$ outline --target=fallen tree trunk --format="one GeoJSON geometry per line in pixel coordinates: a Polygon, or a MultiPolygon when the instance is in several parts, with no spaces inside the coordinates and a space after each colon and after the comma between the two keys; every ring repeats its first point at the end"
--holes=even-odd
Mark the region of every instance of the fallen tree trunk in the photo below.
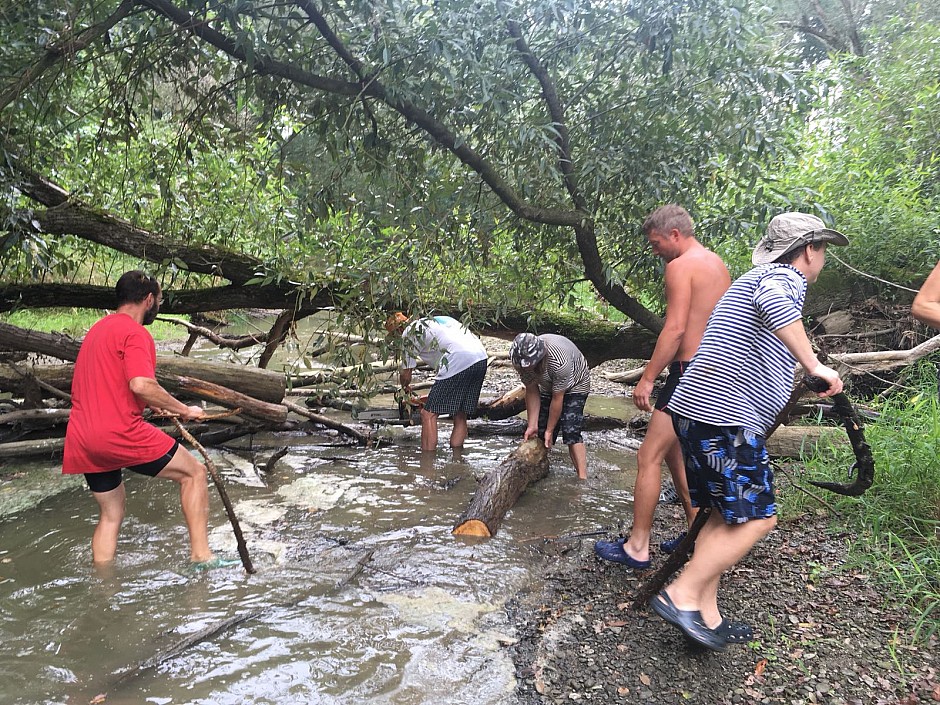
{"type": "Polygon", "coordinates": [[[15,441],[0,444],[0,460],[13,459],[21,459],[29,457],[37,457],[53,459],[61,457],[64,447],[65,438],[48,438],[37,440],[15,441]]]}
{"type": "Polygon", "coordinates": [[[525,385],[520,385],[499,398],[482,402],[478,405],[476,416],[495,421],[506,419],[525,411],[525,385]]]}
{"type": "Polygon", "coordinates": [[[181,391],[218,404],[229,409],[239,409],[241,414],[267,423],[280,424],[286,421],[288,411],[285,405],[267,403],[213,383],[191,377],[180,377],[175,380],[181,391]]]}
{"type": "Polygon", "coordinates": [[[547,476],[549,467],[547,450],[541,440],[531,439],[522,443],[503,460],[501,464],[488,473],[481,482],[465,513],[460,517],[452,531],[453,535],[491,537],[495,535],[506,513],[512,508],[529,485],[547,476]]]}
{"type": "Polygon", "coordinates": [[[848,440],[842,429],[834,426],[780,426],[766,441],[766,447],[769,454],[773,457],[799,458],[812,455],[820,444],[827,445],[848,445],[848,440]]]}
{"type": "MultiPolygon", "coordinates": [[[[488,420],[473,420],[468,425],[471,435],[475,437],[487,437],[505,435],[522,435],[527,427],[527,422],[524,418],[514,418],[496,421],[488,420]]],[[[625,428],[629,427],[629,422],[615,417],[586,415],[583,417],[582,430],[588,432],[606,431],[625,428]]]]}
{"type": "MultiPolygon", "coordinates": [[[[219,363],[174,356],[157,356],[157,380],[172,393],[181,391],[180,378],[196,378],[231,389],[264,402],[277,403],[284,398],[286,391],[284,376],[277,372],[227,363],[219,363]]],[[[37,381],[65,393],[70,393],[74,364],[42,365],[6,364],[0,363],[0,392],[7,392],[22,397],[31,392],[37,381]]]]}

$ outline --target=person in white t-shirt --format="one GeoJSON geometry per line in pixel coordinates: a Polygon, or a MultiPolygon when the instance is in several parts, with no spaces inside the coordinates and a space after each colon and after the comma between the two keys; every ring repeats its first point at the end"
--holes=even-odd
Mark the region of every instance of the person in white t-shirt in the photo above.
{"type": "Polygon", "coordinates": [[[388,317],[386,328],[390,334],[402,335],[404,357],[399,373],[400,384],[406,392],[410,391],[413,370],[420,360],[435,370],[436,378],[421,412],[421,449],[427,451],[436,449],[438,438],[438,417],[444,414],[453,416],[453,428],[450,438],[450,447],[461,448],[468,435],[467,415],[475,412],[486,372],[488,355],[479,338],[458,321],[448,316],[424,317],[411,321],[400,312],[388,317]]]}

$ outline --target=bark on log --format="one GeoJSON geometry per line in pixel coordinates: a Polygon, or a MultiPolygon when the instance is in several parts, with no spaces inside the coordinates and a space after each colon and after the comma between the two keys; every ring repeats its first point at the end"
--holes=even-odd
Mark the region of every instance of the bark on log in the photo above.
{"type": "Polygon", "coordinates": [[[0,425],[21,425],[33,428],[42,428],[67,423],[70,413],[70,409],[62,409],[40,408],[38,409],[25,409],[0,414],[0,425]]]}
{"type": "Polygon", "coordinates": [[[620,372],[604,372],[603,375],[609,381],[627,384],[635,384],[642,376],[645,370],[645,366],[642,367],[620,372]]]}
{"type": "MultiPolygon", "coordinates": [[[[237,391],[265,402],[277,403],[283,399],[286,389],[284,375],[279,373],[248,366],[168,355],[157,355],[157,379],[172,392],[179,389],[177,377],[196,377],[237,391]]],[[[73,365],[12,365],[0,363],[0,392],[10,392],[21,397],[26,392],[29,373],[39,380],[63,392],[71,392],[73,365]]],[[[52,333],[38,333],[0,323],[0,348],[13,344],[18,349],[53,356],[63,360],[74,360],[78,353],[78,342],[69,337],[52,333]]]]}
{"type": "Polygon", "coordinates": [[[848,445],[848,439],[844,431],[840,428],[832,426],[780,426],[766,441],[767,452],[773,457],[797,458],[812,455],[819,444],[848,445]]]}
{"type": "Polygon", "coordinates": [[[495,535],[506,513],[512,508],[529,485],[547,476],[548,472],[548,452],[541,440],[531,439],[524,442],[504,459],[501,464],[492,470],[484,477],[466,511],[458,520],[452,531],[453,535],[491,537],[495,535]]]}
{"type": "Polygon", "coordinates": [[[834,312],[817,318],[815,326],[813,326],[813,333],[820,335],[840,335],[848,333],[853,329],[855,320],[851,313],[843,310],[834,312]]]}
{"type": "Polygon", "coordinates": [[[477,407],[476,417],[482,417],[494,421],[506,419],[525,411],[525,385],[520,385],[497,399],[481,402],[477,407]]]}
{"type": "MultiPolygon", "coordinates": [[[[485,421],[471,420],[468,425],[471,435],[475,437],[481,437],[505,435],[522,435],[527,427],[527,420],[520,418],[514,418],[497,421],[487,420],[485,421]]],[[[627,428],[630,422],[614,417],[585,415],[583,419],[582,430],[588,432],[604,431],[627,428]]]]}
{"type": "Polygon", "coordinates": [[[37,440],[15,441],[0,444],[0,460],[11,459],[22,459],[28,457],[43,457],[51,459],[61,457],[64,447],[64,438],[49,438],[37,440]]]}
{"type": "Polygon", "coordinates": [[[283,374],[254,367],[229,363],[222,363],[183,357],[158,355],[157,360],[157,378],[169,388],[176,388],[180,377],[194,377],[235,391],[261,401],[276,404],[282,401],[286,392],[286,384],[283,374]]]}
{"type": "Polygon", "coordinates": [[[284,405],[267,403],[207,381],[189,377],[179,377],[175,380],[179,387],[180,391],[188,393],[231,409],[240,408],[240,414],[269,423],[280,424],[286,421],[288,410],[284,405]]]}

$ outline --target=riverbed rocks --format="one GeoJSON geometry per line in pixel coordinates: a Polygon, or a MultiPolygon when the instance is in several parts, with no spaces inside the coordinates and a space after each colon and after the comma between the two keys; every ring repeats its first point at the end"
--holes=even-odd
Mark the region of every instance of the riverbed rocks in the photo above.
{"type": "MultiPolygon", "coordinates": [[[[688,645],[680,633],[647,609],[636,612],[629,606],[644,574],[595,558],[592,549],[593,536],[566,556],[553,555],[547,564],[543,587],[517,597],[511,606],[520,639],[513,649],[517,673],[519,702],[525,705],[588,703],[713,704],[717,705],[784,704],[871,705],[893,703],[908,705],[940,701],[940,680],[937,636],[916,642],[914,616],[870,576],[846,564],[845,555],[853,536],[830,532],[826,518],[812,516],[782,524],[722,581],[720,597],[723,614],[752,624],[756,638],[748,645],[732,645],[723,653],[706,652],[688,645]]],[[[678,509],[659,508],[673,513],[678,526],[678,509]]]]}

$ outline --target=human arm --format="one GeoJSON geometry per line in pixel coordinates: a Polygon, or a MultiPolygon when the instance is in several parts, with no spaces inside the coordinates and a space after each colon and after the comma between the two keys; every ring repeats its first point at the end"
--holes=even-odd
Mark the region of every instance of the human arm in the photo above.
{"type": "Polygon", "coordinates": [[[177,415],[187,421],[204,419],[206,413],[200,406],[188,406],[177,400],[164,389],[154,378],[138,376],[130,379],[129,388],[136,397],[143,401],[151,408],[155,410],[177,415]]]}
{"type": "Polygon", "coordinates": [[[940,262],[938,262],[916,296],[912,304],[911,312],[914,317],[925,324],[940,329],[940,262]]]}
{"type": "Polygon", "coordinates": [[[828,389],[818,394],[821,397],[832,396],[842,391],[843,383],[837,372],[833,369],[819,362],[814,353],[801,320],[797,320],[774,331],[774,335],[783,342],[804,369],[805,374],[820,377],[829,383],[828,389]]]}
{"type": "Polygon", "coordinates": [[[553,432],[559,422],[563,407],[563,403],[565,391],[559,391],[552,394],[544,436],[544,443],[547,449],[551,449],[553,444],[553,432]]]}
{"type": "Polygon", "coordinates": [[[525,395],[527,418],[527,427],[524,433],[523,440],[527,440],[537,435],[538,429],[538,421],[540,409],[540,393],[537,380],[525,384],[525,395]]]}
{"type": "Polygon", "coordinates": [[[402,388],[405,392],[410,392],[411,387],[413,368],[401,368],[399,371],[399,381],[402,388]]]}
{"type": "Polygon", "coordinates": [[[666,315],[663,328],[659,335],[651,357],[633,391],[633,403],[640,411],[651,411],[650,397],[654,381],[667,366],[675,360],[684,336],[691,307],[691,274],[680,259],[676,259],[666,265],[665,280],[665,291],[667,304],[666,315]]]}

